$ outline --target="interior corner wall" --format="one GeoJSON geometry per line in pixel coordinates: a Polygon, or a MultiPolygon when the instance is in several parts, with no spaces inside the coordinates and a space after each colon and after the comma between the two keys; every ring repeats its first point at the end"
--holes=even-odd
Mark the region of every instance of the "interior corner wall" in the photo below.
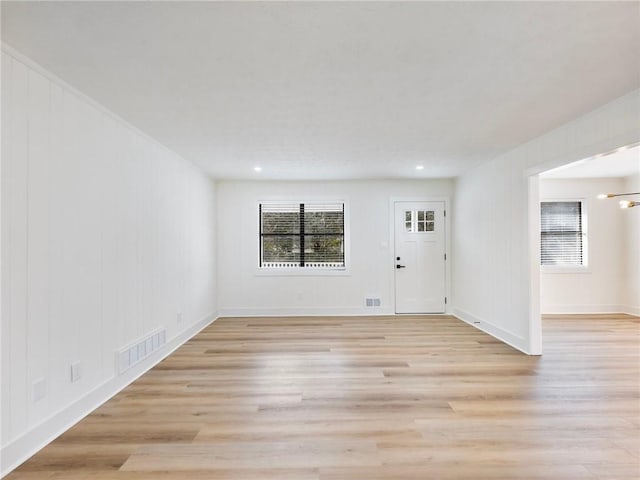
{"type": "MultiPolygon", "coordinates": [[[[622,296],[621,301],[623,308],[623,312],[634,315],[640,316],[640,207],[635,207],[624,212],[623,223],[624,248],[623,279],[621,289],[622,296]]],[[[623,192],[640,192],[640,172],[638,174],[624,178],[622,189],[623,192]]],[[[640,202],[639,197],[628,197],[633,198],[640,202]]]]}
{"type": "Polygon", "coordinates": [[[215,184],[191,165],[23,57],[2,51],[2,399],[1,466],[4,474],[153,365],[215,316],[215,184]],[[166,329],[166,345],[120,376],[116,367],[116,351],[160,328],[166,329]],[[70,366],[79,361],[82,378],[71,383],[70,366]],[[35,401],[36,385],[42,387],[43,398],[35,401]]]}
{"type": "Polygon", "coordinates": [[[597,200],[597,195],[601,193],[614,192],[621,192],[623,187],[623,178],[590,178],[550,179],[540,178],[540,200],[582,200],[586,214],[587,264],[584,270],[568,269],[541,269],[541,313],[615,313],[624,311],[622,289],[625,282],[624,263],[626,258],[625,243],[625,222],[630,212],[619,209],[618,202],[597,200]]]}
{"type": "Polygon", "coordinates": [[[298,182],[244,181],[218,181],[218,204],[219,315],[359,315],[394,314],[394,309],[390,214],[390,198],[452,197],[453,193],[453,181],[447,180],[378,180],[298,182]],[[303,276],[266,276],[259,273],[259,225],[258,206],[260,201],[277,200],[310,201],[316,199],[346,199],[350,220],[350,271],[348,275],[327,276],[323,275],[303,276]],[[381,307],[365,308],[365,296],[375,296],[381,299],[381,307]]]}
{"type": "Polygon", "coordinates": [[[539,282],[539,271],[530,268],[530,258],[536,254],[536,246],[529,241],[530,220],[529,215],[529,177],[558,166],[640,141],[640,90],[636,90],[515,149],[475,168],[458,177],[455,188],[456,193],[453,211],[453,242],[452,249],[454,314],[527,353],[537,354],[536,340],[529,326],[541,320],[533,317],[533,303],[541,300],[531,296],[531,282],[539,282]]]}

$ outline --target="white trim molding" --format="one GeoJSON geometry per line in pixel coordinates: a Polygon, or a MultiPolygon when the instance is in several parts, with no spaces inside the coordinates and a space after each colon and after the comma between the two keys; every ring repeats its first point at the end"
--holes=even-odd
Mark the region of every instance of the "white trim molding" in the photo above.
{"type": "Polygon", "coordinates": [[[22,435],[0,449],[0,477],[3,477],[59,436],[155,366],[190,339],[217,319],[218,315],[215,311],[187,328],[165,344],[164,348],[158,350],[141,362],[121,375],[116,375],[85,395],[51,416],[22,435]]]}
{"type": "Polygon", "coordinates": [[[636,307],[625,305],[607,304],[581,305],[559,304],[553,305],[543,305],[541,308],[544,315],[565,314],[625,314],[637,316],[640,316],[640,307],[636,307]]]}
{"type": "Polygon", "coordinates": [[[503,329],[488,321],[477,317],[469,313],[454,307],[453,312],[453,316],[466,323],[490,335],[495,338],[528,355],[539,355],[535,352],[533,353],[529,351],[529,345],[525,338],[503,329]]]}
{"type": "Polygon", "coordinates": [[[621,313],[623,313],[634,316],[640,317],[640,306],[634,306],[622,305],[621,308],[621,313]]]}
{"type": "Polygon", "coordinates": [[[219,317],[303,317],[326,316],[383,316],[396,315],[393,311],[393,307],[388,306],[380,307],[294,307],[272,308],[245,308],[241,307],[233,308],[223,308],[219,310],[219,317]]]}

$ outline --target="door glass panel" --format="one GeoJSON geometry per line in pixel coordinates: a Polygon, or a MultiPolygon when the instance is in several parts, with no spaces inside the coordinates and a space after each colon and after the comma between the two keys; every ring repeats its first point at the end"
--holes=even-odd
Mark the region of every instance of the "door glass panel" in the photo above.
{"type": "Polygon", "coordinates": [[[422,232],[433,232],[435,229],[435,212],[432,210],[413,210],[404,212],[405,220],[405,231],[409,233],[422,232]]]}
{"type": "Polygon", "coordinates": [[[411,233],[415,231],[414,221],[415,217],[415,211],[405,211],[405,231],[411,233]]]}

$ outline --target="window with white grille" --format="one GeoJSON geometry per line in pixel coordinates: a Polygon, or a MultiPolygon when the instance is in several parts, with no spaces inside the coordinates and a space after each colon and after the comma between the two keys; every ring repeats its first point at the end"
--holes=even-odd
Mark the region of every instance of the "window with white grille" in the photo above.
{"type": "Polygon", "coordinates": [[[284,203],[263,203],[259,204],[260,230],[260,267],[281,269],[294,268],[321,269],[345,269],[345,246],[344,203],[284,203]]]}
{"type": "Polygon", "coordinates": [[[583,201],[541,201],[541,266],[559,266],[578,267],[586,265],[586,235],[584,207],[583,201]]]}

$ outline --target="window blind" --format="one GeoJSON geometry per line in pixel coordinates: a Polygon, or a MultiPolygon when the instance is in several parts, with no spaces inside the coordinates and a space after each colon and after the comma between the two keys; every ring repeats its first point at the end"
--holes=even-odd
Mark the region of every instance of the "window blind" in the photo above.
{"type": "Polygon", "coordinates": [[[260,223],[260,266],[271,268],[305,267],[310,268],[341,268],[345,267],[344,248],[344,203],[286,203],[274,204],[270,203],[259,205],[260,223]]]}
{"type": "Polygon", "coordinates": [[[559,265],[572,266],[583,265],[583,236],[582,213],[582,201],[558,201],[556,202],[541,202],[541,265],[559,265]]]}

